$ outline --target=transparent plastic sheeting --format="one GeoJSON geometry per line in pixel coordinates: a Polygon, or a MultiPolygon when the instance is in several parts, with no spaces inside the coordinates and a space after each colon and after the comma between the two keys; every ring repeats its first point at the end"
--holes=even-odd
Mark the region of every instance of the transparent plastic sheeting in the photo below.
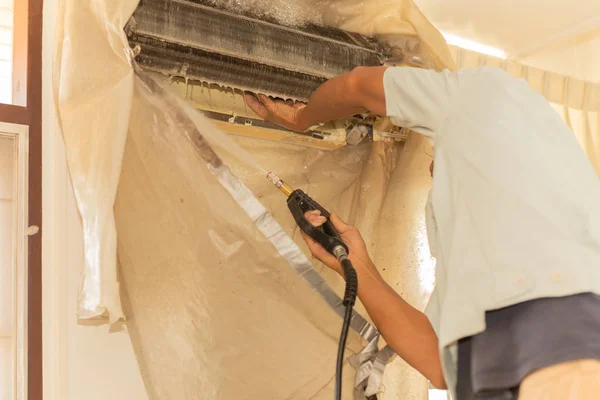
{"type": "Polygon", "coordinates": [[[116,266],[116,232],[114,224],[113,205],[116,194],[129,121],[133,94],[133,71],[129,60],[127,41],[122,29],[137,5],[137,0],[117,1],[61,0],[57,18],[54,55],[53,80],[58,117],[64,140],[68,165],[78,207],[82,220],[85,259],[77,308],[79,318],[115,322],[123,317],[116,266]]]}
{"type": "MultiPolygon", "coordinates": [[[[197,147],[167,109],[183,101],[170,102],[167,108],[136,79],[123,27],[138,3],[134,0],[117,2],[62,0],[58,19],[54,71],[55,96],[66,148],[68,163],[84,228],[85,264],[78,307],[80,319],[108,319],[113,323],[123,317],[120,292],[127,294],[128,325],[146,386],[151,399],[204,399],[261,398],[286,399],[331,398],[336,347],[342,320],[303,278],[234,198],[227,183],[243,182],[252,201],[260,201],[304,253],[308,254],[282,196],[265,178],[265,170],[272,170],[293,186],[301,188],[360,229],[383,276],[410,302],[421,309],[432,290],[433,268],[427,248],[423,212],[430,183],[428,169],[431,156],[425,140],[413,135],[404,147],[397,144],[367,143],[332,153],[241,137],[234,140],[256,158],[260,167],[194,111],[193,121],[211,147],[197,147]],[[223,162],[209,168],[207,159],[212,151],[223,162]],[[117,243],[122,283],[117,279],[116,256],[117,243]],[[232,171],[232,180],[223,180],[223,171],[232,171]]],[[[381,385],[388,398],[421,398],[426,395],[427,383],[397,359],[381,385]]],[[[343,280],[321,265],[315,266],[335,293],[342,294],[343,280]]],[[[364,350],[367,342],[353,331],[348,342],[348,356],[364,350]]],[[[350,399],[354,382],[354,370],[346,367],[345,394],[350,399]]],[[[395,6],[414,8],[407,0],[395,6]]],[[[434,29],[424,20],[424,30],[434,29]]],[[[366,316],[360,303],[356,310],[366,316]]],[[[350,0],[337,3],[351,5],[350,0]]]]}
{"type": "MultiPolygon", "coordinates": [[[[115,209],[118,237],[118,251],[122,278],[127,296],[128,325],[150,399],[193,398],[220,399],[244,398],[303,399],[327,399],[331,397],[336,353],[341,320],[321,298],[322,289],[300,279],[289,258],[296,246],[306,249],[285,202],[285,197],[265,178],[265,172],[247,158],[237,145],[251,152],[266,169],[275,171],[291,185],[302,189],[350,222],[361,228],[381,269],[393,267],[393,252],[402,253],[404,243],[398,243],[406,232],[406,224],[394,225],[388,213],[395,205],[384,206],[391,180],[399,182],[409,177],[396,167],[418,161],[420,176],[425,176],[429,158],[414,157],[415,148],[403,156],[402,147],[396,144],[368,143],[334,152],[329,152],[238,137],[231,143],[197,112],[150,91],[144,81],[136,79],[129,130],[115,209]],[[280,223],[283,233],[296,240],[287,243],[287,252],[274,247],[273,237],[260,230],[261,221],[253,220],[246,207],[239,207],[245,201],[257,203],[258,198],[280,223]],[[181,121],[176,114],[181,108],[193,122],[191,126],[181,121]],[[194,141],[195,128],[203,135],[205,142],[194,141]],[[382,216],[390,221],[378,225],[382,216]]],[[[415,287],[407,288],[406,296],[422,308],[432,286],[409,274],[397,274],[396,279],[411,280],[415,287]]],[[[347,356],[361,352],[368,342],[352,331],[347,348],[347,356]]],[[[318,266],[326,280],[337,293],[343,293],[343,280],[327,269],[318,266]]],[[[352,398],[356,370],[345,367],[345,398],[352,398]]],[[[426,193],[425,180],[419,178],[417,188],[405,185],[410,194],[426,193]]],[[[391,397],[398,389],[390,384],[388,393],[391,397]]],[[[371,369],[384,366],[373,361],[371,369]]]]}
{"type": "MultiPolygon", "coordinates": [[[[117,222],[119,257],[123,280],[128,296],[129,326],[151,399],[311,398],[330,383],[334,372],[337,339],[341,321],[312,288],[303,281],[226,189],[237,184],[225,165],[208,166],[190,142],[185,129],[164,110],[137,80],[128,139],[115,209],[117,222]]],[[[296,231],[287,215],[285,197],[267,182],[262,172],[230,155],[225,163],[252,185],[265,190],[261,200],[287,223],[288,233],[296,231]]],[[[367,147],[341,155],[340,165],[328,164],[329,189],[338,194],[341,188],[351,186],[367,153],[367,147]]],[[[282,174],[295,179],[307,172],[301,165],[306,152],[293,148],[270,148],[269,158],[282,174]]],[[[362,340],[353,331],[348,343],[349,354],[363,350],[362,340]]],[[[353,369],[346,368],[346,388],[352,393],[353,369]]],[[[201,130],[203,135],[210,134],[211,126],[205,123],[201,130]]],[[[323,398],[331,398],[331,390],[323,389],[323,398]]],[[[299,186],[308,189],[305,181],[299,186]]]]}
{"type": "MultiPolygon", "coordinates": [[[[69,168],[84,229],[85,263],[78,305],[78,316],[82,319],[108,319],[112,323],[122,318],[116,263],[116,233],[114,225],[113,206],[119,178],[133,95],[133,74],[127,41],[122,29],[138,4],[138,0],[127,0],[116,2],[81,0],[61,0],[57,21],[54,73],[55,100],[65,143],[69,168]]],[[[341,0],[325,3],[318,1],[319,7],[328,7],[330,12],[325,13],[330,21],[346,29],[369,33],[391,33],[381,31],[380,26],[400,28],[411,26],[424,43],[431,43],[429,50],[448,67],[452,66],[447,47],[438,33],[410,0],[387,3],[383,0],[360,2],[353,0],[341,0]],[[332,9],[340,9],[335,20],[332,9]],[[379,10],[375,12],[367,8],[379,10]]],[[[269,10],[271,0],[238,2],[242,8],[247,2],[258,9],[269,10]]]]}

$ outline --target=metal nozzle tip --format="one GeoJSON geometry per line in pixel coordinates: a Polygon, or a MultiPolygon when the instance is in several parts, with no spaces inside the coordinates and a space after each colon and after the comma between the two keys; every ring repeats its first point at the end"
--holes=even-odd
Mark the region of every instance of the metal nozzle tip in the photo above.
{"type": "Polygon", "coordinates": [[[267,177],[271,183],[272,183],[284,194],[288,197],[292,194],[294,190],[274,173],[270,171],[267,175],[267,177]]]}
{"type": "Polygon", "coordinates": [[[279,184],[281,181],[278,176],[274,173],[273,172],[269,172],[267,175],[267,179],[268,178],[270,182],[279,187],[279,184]]]}

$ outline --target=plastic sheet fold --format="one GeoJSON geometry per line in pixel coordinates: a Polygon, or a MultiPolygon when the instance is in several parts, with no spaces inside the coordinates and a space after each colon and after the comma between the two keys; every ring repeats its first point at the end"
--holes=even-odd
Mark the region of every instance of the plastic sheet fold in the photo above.
{"type": "MultiPolygon", "coordinates": [[[[224,172],[211,170],[190,144],[184,132],[164,115],[164,111],[143,97],[144,88],[137,88],[133,104],[133,113],[115,210],[119,235],[119,257],[123,279],[129,300],[129,326],[150,398],[158,399],[177,398],[310,398],[332,379],[333,369],[324,367],[334,362],[340,320],[312,288],[302,281],[226,189],[218,182],[224,172]],[[330,372],[314,374],[315,370],[330,372]]],[[[348,352],[359,352],[363,346],[359,335],[351,334],[348,352]]],[[[347,368],[348,381],[352,383],[352,368],[347,368]]],[[[250,172],[254,177],[262,176],[262,172],[250,172]]],[[[284,199],[277,197],[278,202],[285,206],[284,199]]]]}
{"type": "Polygon", "coordinates": [[[85,258],[78,307],[78,316],[82,319],[96,319],[115,322],[123,317],[120,301],[116,264],[116,233],[114,224],[113,205],[117,188],[130,114],[133,91],[133,71],[130,64],[125,37],[122,28],[137,5],[137,0],[114,2],[62,0],[59,7],[54,55],[54,88],[58,114],[66,149],[67,160],[84,231],[85,258]]]}
{"type": "MultiPolygon", "coordinates": [[[[394,269],[396,259],[391,256],[415,245],[402,236],[411,230],[403,222],[392,223],[397,206],[386,197],[392,187],[407,191],[402,208],[413,213],[423,208],[429,181],[426,142],[415,136],[407,152],[397,143],[368,143],[331,152],[234,136],[235,144],[226,139],[199,114],[180,103],[194,123],[187,127],[162,99],[148,92],[147,86],[137,79],[124,161],[115,208],[121,272],[127,295],[128,326],[151,399],[190,398],[194,392],[201,393],[204,399],[261,398],[261,390],[272,382],[282,383],[270,389],[274,398],[330,398],[333,372],[332,365],[341,320],[323,299],[323,289],[329,286],[340,295],[343,290],[343,280],[321,265],[309,266],[297,247],[307,251],[281,194],[268,182],[259,164],[285,178],[289,184],[302,189],[361,229],[381,269],[394,269]],[[214,152],[198,151],[189,129],[199,131],[214,152]],[[322,283],[297,277],[316,268],[321,271],[322,283]],[[259,161],[247,162],[247,150],[259,161]],[[381,223],[382,210],[391,224],[381,223]],[[419,178],[405,174],[415,168],[419,178]],[[189,370],[191,375],[167,372],[189,370]]],[[[361,336],[353,332],[347,348],[349,357],[362,351],[368,340],[375,344],[367,358],[354,360],[362,373],[357,376],[352,368],[346,367],[345,390],[350,399],[357,380],[375,392],[380,390],[381,377],[369,382],[369,372],[381,370],[392,353],[377,353],[377,339],[371,329],[361,336]]],[[[395,274],[409,290],[405,296],[422,309],[431,287],[410,274],[395,274]]],[[[385,390],[390,396],[400,393],[424,393],[426,385],[413,389],[401,382],[385,390]]],[[[424,240],[422,230],[416,240],[424,240]]],[[[365,313],[359,303],[357,312],[365,313]]]]}
{"type": "Polygon", "coordinates": [[[444,38],[438,30],[429,22],[421,11],[412,0],[329,0],[320,3],[323,11],[323,23],[368,36],[374,36],[388,40],[393,44],[397,35],[410,35],[418,38],[420,43],[423,47],[424,53],[429,54],[440,68],[454,69],[454,62],[444,38]]]}

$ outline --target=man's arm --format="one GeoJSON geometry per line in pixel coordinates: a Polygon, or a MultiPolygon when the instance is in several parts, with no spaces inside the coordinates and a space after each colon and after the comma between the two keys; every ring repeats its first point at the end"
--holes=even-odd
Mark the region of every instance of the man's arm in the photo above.
{"type": "Polygon", "coordinates": [[[387,67],[357,67],[352,71],[332,78],[319,87],[311,96],[306,106],[302,105],[293,106],[281,101],[276,101],[262,95],[257,99],[254,95],[246,94],[246,102],[260,117],[268,121],[273,122],[295,131],[305,131],[313,126],[341,118],[345,118],[368,111],[381,115],[385,115],[386,107],[383,83],[383,76],[387,67]]]}
{"type": "Polygon", "coordinates": [[[445,389],[446,385],[442,370],[439,353],[438,338],[434,331],[428,318],[421,312],[409,304],[395,291],[386,283],[376,270],[375,265],[356,267],[359,285],[359,297],[376,327],[386,341],[402,359],[426,377],[436,388],[445,389]]]}
{"type": "MultiPolygon", "coordinates": [[[[359,232],[353,227],[346,224],[333,213],[330,219],[339,232],[343,241],[350,249],[349,256],[356,270],[358,279],[358,295],[372,320],[386,341],[402,359],[425,376],[433,385],[439,388],[446,388],[442,370],[438,347],[438,339],[427,317],[421,312],[410,305],[385,282],[370,259],[364,242],[359,232]]],[[[314,257],[342,275],[342,269],[337,259],[308,237],[303,235],[314,257]]],[[[306,216],[313,225],[319,226],[326,221],[318,212],[308,212],[306,216]]]]}

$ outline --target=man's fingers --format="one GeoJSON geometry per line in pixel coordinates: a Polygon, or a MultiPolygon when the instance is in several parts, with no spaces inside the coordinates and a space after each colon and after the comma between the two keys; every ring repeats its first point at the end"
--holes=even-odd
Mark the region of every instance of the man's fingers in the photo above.
{"type": "Polygon", "coordinates": [[[308,211],[305,215],[306,218],[313,226],[318,227],[324,224],[327,220],[326,218],[322,216],[320,211],[318,210],[314,210],[312,211],[308,211]]]}
{"type": "MultiPolygon", "coordinates": [[[[341,268],[336,258],[325,250],[320,244],[316,242],[302,231],[301,233],[307,244],[312,256],[322,262],[329,267],[339,272],[341,268]]],[[[327,218],[324,217],[319,210],[313,210],[305,213],[304,215],[311,224],[316,227],[320,226],[326,222],[327,218]]]]}
{"type": "Polygon", "coordinates": [[[334,256],[329,253],[318,243],[301,231],[303,237],[307,244],[312,256],[325,264],[331,268],[338,269],[337,260],[334,256]]]}
{"type": "MultiPolygon", "coordinates": [[[[322,256],[325,251],[320,244],[316,242],[301,230],[301,234],[308,245],[311,252],[313,256],[317,257],[322,256]]],[[[311,210],[304,214],[305,217],[313,226],[318,227],[326,222],[326,218],[322,216],[320,210],[311,210]]]]}
{"type": "Polygon", "coordinates": [[[293,109],[293,102],[290,104],[284,100],[278,99],[275,100],[265,95],[260,94],[259,99],[263,105],[270,114],[272,116],[276,116],[280,117],[290,111],[286,109],[293,109]]]}
{"type": "Polygon", "coordinates": [[[254,94],[250,93],[246,93],[244,96],[247,105],[257,114],[262,118],[264,119],[268,116],[268,112],[264,105],[254,94]]]}
{"type": "Polygon", "coordinates": [[[244,93],[244,98],[246,102],[249,106],[254,106],[258,104],[261,104],[255,94],[249,92],[245,92],[247,93],[244,93]]]}
{"type": "Polygon", "coordinates": [[[300,231],[301,234],[303,238],[306,242],[309,247],[309,248],[312,252],[315,246],[318,246],[318,243],[317,243],[311,238],[302,231],[300,231]]]}
{"type": "Polygon", "coordinates": [[[344,222],[337,214],[333,213],[332,212],[330,219],[332,223],[337,230],[340,234],[345,232],[352,228],[352,227],[344,222]]]}
{"type": "Polygon", "coordinates": [[[250,108],[254,110],[260,117],[266,120],[269,120],[277,114],[278,103],[267,96],[262,94],[257,95],[250,93],[246,93],[245,98],[246,102],[250,108]]]}
{"type": "MultiPolygon", "coordinates": [[[[304,214],[305,218],[314,226],[318,227],[324,224],[328,219],[322,216],[320,210],[311,210],[304,214]]],[[[344,233],[353,228],[352,226],[347,224],[336,214],[332,213],[330,217],[330,220],[339,233],[344,233]]]]}
{"type": "Polygon", "coordinates": [[[302,231],[301,230],[301,234],[303,238],[307,244],[311,253],[314,257],[318,258],[321,252],[325,250],[317,243],[311,238],[302,231]]]}
{"type": "Polygon", "coordinates": [[[267,96],[262,94],[259,94],[259,99],[263,106],[268,112],[272,114],[276,114],[276,106],[277,106],[276,102],[267,96]]]}

